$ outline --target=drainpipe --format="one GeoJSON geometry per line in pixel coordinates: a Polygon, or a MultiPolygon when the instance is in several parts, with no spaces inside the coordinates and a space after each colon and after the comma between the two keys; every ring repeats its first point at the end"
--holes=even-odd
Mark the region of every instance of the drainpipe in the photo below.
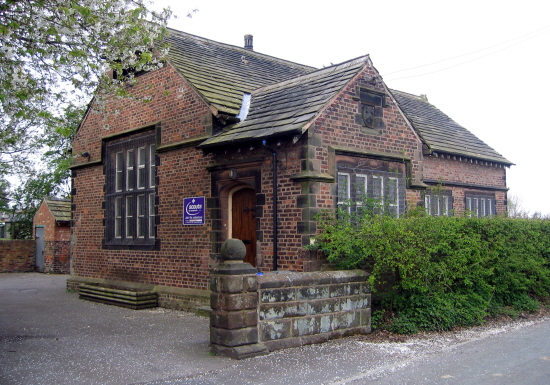
{"type": "Polygon", "coordinates": [[[267,147],[265,139],[264,141],[263,139],[262,144],[266,149],[272,153],[273,157],[273,270],[277,272],[278,266],[278,211],[277,178],[277,152],[271,148],[267,147]]]}

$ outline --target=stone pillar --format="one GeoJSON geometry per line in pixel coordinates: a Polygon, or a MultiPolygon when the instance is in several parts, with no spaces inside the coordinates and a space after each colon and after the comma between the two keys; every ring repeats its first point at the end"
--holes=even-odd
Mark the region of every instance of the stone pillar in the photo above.
{"type": "Polygon", "coordinates": [[[251,264],[242,262],[247,251],[243,242],[237,239],[229,239],[222,244],[221,255],[223,262],[214,268],[211,275],[210,287],[212,292],[211,297],[210,338],[212,352],[220,353],[236,359],[242,359],[269,353],[267,348],[259,342],[258,323],[258,289],[257,270],[251,264]]]}

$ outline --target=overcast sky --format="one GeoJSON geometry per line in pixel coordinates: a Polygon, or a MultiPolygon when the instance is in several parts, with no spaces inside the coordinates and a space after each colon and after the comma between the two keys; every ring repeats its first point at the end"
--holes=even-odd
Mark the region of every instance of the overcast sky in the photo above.
{"type": "Polygon", "coordinates": [[[548,119],[550,80],[550,2],[545,0],[501,1],[486,0],[436,1],[401,0],[397,1],[308,1],[188,0],[154,0],[155,7],[170,6],[179,17],[169,23],[169,27],[228,44],[243,46],[245,34],[254,34],[254,51],[317,67],[334,64],[368,54],[389,87],[414,94],[426,94],[430,102],[476,135],[515,164],[507,171],[507,184],[511,194],[519,198],[525,210],[550,214],[550,124],[548,119]],[[185,17],[192,12],[193,18],[185,17]]]}

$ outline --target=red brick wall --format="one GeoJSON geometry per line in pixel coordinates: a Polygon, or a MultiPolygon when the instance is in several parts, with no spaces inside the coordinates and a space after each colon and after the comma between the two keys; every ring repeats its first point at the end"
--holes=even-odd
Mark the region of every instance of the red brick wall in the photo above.
{"type": "Polygon", "coordinates": [[[42,201],[42,203],[37,211],[33,220],[33,225],[35,229],[38,224],[44,226],[44,236],[45,240],[50,240],[50,241],[55,239],[55,220],[51,212],[48,208],[46,203],[42,201]]]}
{"type": "Polygon", "coordinates": [[[56,223],[55,219],[45,202],[42,202],[33,220],[34,229],[39,225],[44,226],[44,272],[51,273],[68,274],[70,271],[70,225],[67,223],[56,223]]]}
{"type": "Polygon", "coordinates": [[[440,157],[426,156],[424,159],[424,179],[433,180],[441,180],[449,182],[458,182],[479,185],[497,187],[506,187],[505,168],[488,165],[484,162],[469,161],[462,161],[440,157]]]}
{"type": "MultiPolygon", "coordinates": [[[[479,186],[502,188],[506,188],[506,168],[497,165],[484,162],[467,159],[450,157],[442,157],[426,156],[424,159],[424,179],[431,180],[440,181],[444,189],[452,191],[453,199],[453,206],[455,214],[459,214],[464,212],[465,204],[465,194],[468,192],[475,193],[481,190],[472,188],[452,186],[453,182],[458,183],[464,183],[479,186]],[[445,186],[447,182],[450,186],[445,186]]],[[[496,205],[496,210],[497,214],[506,214],[506,191],[501,191],[488,189],[487,192],[495,193],[496,205]]]]}
{"type": "Polygon", "coordinates": [[[366,69],[358,78],[347,86],[337,99],[315,123],[313,133],[322,139],[322,145],[316,147],[316,159],[321,161],[321,171],[335,176],[335,171],[330,164],[327,146],[343,146],[366,151],[390,154],[394,156],[412,159],[411,163],[412,179],[415,180],[421,177],[420,164],[422,160],[421,143],[415,132],[410,128],[392,99],[388,96],[386,100],[387,106],[383,108],[383,119],[386,125],[381,134],[372,134],[362,131],[362,127],[355,122],[355,115],[359,113],[359,103],[353,98],[358,96],[356,89],[359,84],[365,84],[370,88],[382,92],[386,92],[381,83],[371,81],[377,76],[377,72],[372,67],[366,69]]]}
{"type": "Polygon", "coordinates": [[[210,259],[210,219],[205,226],[182,226],[183,197],[210,196],[210,176],[206,168],[210,158],[193,147],[168,151],[159,150],[157,169],[158,216],[157,237],[161,242],[157,250],[122,250],[103,249],[102,244],[104,237],[104,188],[105,178],[101,155],[103,138],[122,132],[162,122],[160,132],[161,146],[173,144],[205,136],[211,129],[211,113],[208,107],[170,66],[138,77],[139,83],[130,90],[133,97],[119,100],[111,99],[102,110],[98,104],[90,110],[78,133],[73,145],[73,154],[90,153],[90,159],[76,156],[76,163],[97,162],[96,165],[75,169],[73,176],[73,203],[75,207],[73,215],[73,238],[72,242],[73,274],[77,276],[146,283],[196,289],[207,289],[209,269],[215,262],[210,259]]]}
{"type": "MultiPolygon", "coordinates": [[[[161,149],[165,146],[202,137],[212,132],[211,110],[172,68],[167,67],[139,77],[139,84],[131,88],[133,99],[112,99],[106,104],[92,108],[83,123],[73,144],[76,164],[91,164],[74,170],[73,178],[73,232],[72,243],[73,273],[78,276],[172,286],[193,289],[207,289],[210,268],[217,263],[219,247],[229,234],[224,227],[224,208],[219,194],[240,181],[231,181],[225,174],[232,167],[246,169],[252,179],[257,178],[256,192],[258,203],[257,231],[258,235],[258,267],[265,272],[273,267],[273,194],[272,153],[258,144],[227,147],[207,155],[193,146],[176,149],[161,149]],[[160,242],[159,250],[116,250],[103,248],[104,230],[104,167],[102,163],[102,140],[121,132],[152,125],[161,121],[157,174],[158,213],[157,237],[160,242]],[[205,196],[208,203],[206,226],[183,226],[182,221],[183,197],[205,196]],[[207,167],[216,164],[226,165],[218,172],[208,172],[207,167]],[[83,151],[90,154],[89,159],[79,156],[83,151]]],[[[310,270],[320,266],[318,256],[304,251],[303,246],[316,231],[314,215],[318,210],[335,208],[335,184],[317,181],[297,181],[292,178],[306,170],[332,177],[336,176],[336,167],[329,146],[344,146],[365,152],[386,153],[396,159],[408,157],[412,180],[418,182],[425,178],[437,179],[452,172],[461,183],[474,183],[478,179],[486,179],[487,171],[496,186],[503,186],[503,170],[483,166],[478,168],[473,165],[453,171],[456,163],[448,164],[423,158],[420,139],[409,126],[390,96],[383,111],[385,126],[381,134],[365,133],[355,119],[360,110],[356,98],[358,84],[368,84],[369,88],[387,93],[380,82],[372,80],[378,75],[373,68],[368,68],[349,84],[296,143],[286,140],[279,147],[275,141],[267,144],[277,150],[279,209],[278,254],[280,270],[310,270]]],[[[421,202],[421,190],[406,191],[409,207],[421,202]]],[[[497,207],[502,207],[505,194],[498,192],[497,207]]]]}
{"type": "Polygon", "coordinates": [[[35,240],[0,240],[0,273],[25,272],[31,272],[35,270],[35,240]]]}

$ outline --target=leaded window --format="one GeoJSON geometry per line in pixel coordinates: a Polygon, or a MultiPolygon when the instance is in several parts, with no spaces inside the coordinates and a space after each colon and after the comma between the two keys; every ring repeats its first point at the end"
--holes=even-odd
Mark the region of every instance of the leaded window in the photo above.
{"type": "Polygon", "coordinates": [[[453,205],[452,192],[447,190],[441,191],[433,189],[434,190],[427,190],[424,196],[424,206],[427,214],[431,216],[451,216],[453,211],[453,205]]]}
{"type": "Polygon", "coordinates": [[[349,170],[345,168],[339,168],[338,177],[338,205],[341,209],[345,209],[349,212],[364,212],[372,214],[388,214],[397,218],[404,213],[405,205],[405,196],[404,179],[401,173],[387,172],[375,170],[349,170]]]}
{"type": "Polygon", "coordinates": [[[121,138],[106,143],[106,195],[105,216],[106,234],[105,245],[110,246],[147,246],[155,244],[155,228],[156,208],[155,204],[156,154],[153,133],[143,133],[132,137],[121,138]]]}
{"type": "Polygon", "coordinates": [[[467,193],[465,196],[465,208],[467,215],[475,217],[483,217],[496,215],[495,198],[493,194],[483,194],[467,193]]]}

